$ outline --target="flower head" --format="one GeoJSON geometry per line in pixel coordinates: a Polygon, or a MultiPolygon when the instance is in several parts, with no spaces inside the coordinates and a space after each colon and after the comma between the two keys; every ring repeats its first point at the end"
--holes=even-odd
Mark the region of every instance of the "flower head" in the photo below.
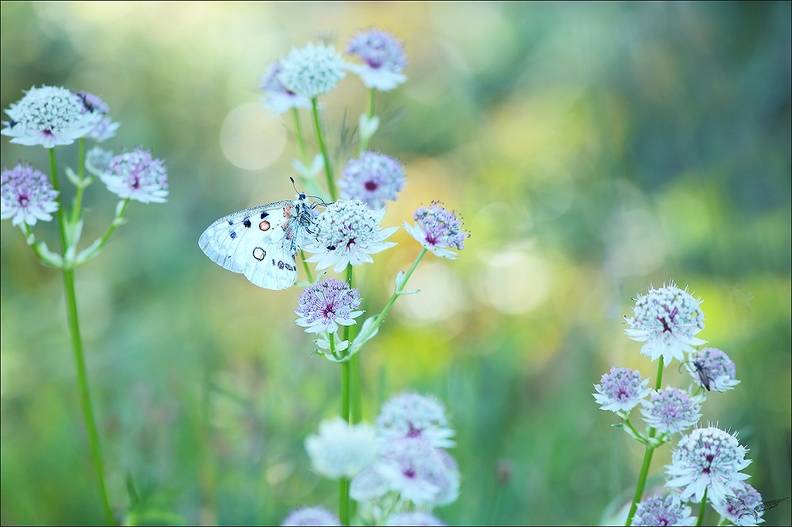
{"type": "Polygon", "coordinates": [[[403,438],[387,440],[381,447],[380,456],[373,467],[386,481],[390,490],[398,492],[401,496],[417,505],[443,505],[453,502],[458,497],[459,483],[459,473],[455,461],[446,451],[434,448],[426,438],[403,438]]]}
{"type": "Polygon", "coordinates": [[[345,76],[343,60],[333,47],[322,44],[314,45],[309,43],[305,48],[293,50],[279,62],[280,72],[276,75],[285,88],[294,93],[309,98],[314,98],[329,91],[345,76]]]}
{"type": "Polygon", "coordinates": [[[668,387],[664,390],[653,392],[649,400],[641,401],[644,407],[641,412],[647,424],[663,434],[673,434],[693,427],[701,416],[699,412],[701,407],[683,390],[672,387],[668,387]]]}
{"type": "Polygon", "coordinates": [[[372,30],[359,33],[349,41],[345,54],[354,56],[362,60],[365,64],[346,64],[347,69],[360,76],[365,86],[385,91],[391,90],[406,80],[405,76],[401,73],[406,65],[406,58],[401,43],[393,36],[387,32],[376,30],[372,30]]]}
{"type": "Polygon", "coordinates": [[[102,117],[92,129],[88,132],[87,136],[99,142],[103,141],[114,136],[121,124],[117,122],[113,122],[111,118],[105,116],[109,111],[109,106],[98,96],[87,92],[81,91],[76,94],[82,101],[86,111],[100,114],[102,117]]]}
{"type": "Polygon", "coordinates": [[[713,506],[718,513],[734,525],[756,525],[765,521],[762,517],[765,507],[763,503],[761,494],[752,486],[746,482],[742,482],[738,488],[734,489],[734,494],[726,496],[723,502],[713,502],[713,506]]]}
{"type": "Polygon", "coordinates": [[[634,340],[645,342],[640,353],[650,357],[652,362],[662,355],[666,366],[674,359],[683,360],[683,353],[693,351],[693,346],[707,342],[693,336],[704,328],[704,314],[699,306],[701,299],[697,300],[686,291],[680,290],[673,282],[659,289],[650,288],[649,294],[637,297],[634,309],[634,317],[624,319],[632,327],[625,330],[628,337],[634,340]]]}
{"type": "Polygon", "coordinates": [[[666,466],[667,481],[665,486],[682,489],[680,498],[684,501],[700,502],[706,490],[709,500],[714,503],[723,502],[726,496],[734,493],[741,488],[742,481],[750,477],[740,472],[752,462],[745,459],[747,449],[740,445],[736,437],[713,426],[705,428],[698,428],[681,438],[676,449],[672,453],[672,464],[666,466]]]}
{"type": "Polygon", "coordinates": [[[284,112],[292,108],[307,108],[311,106],[310,100],[303,95],[299,95],[285,87],[278,76],[281,70],[279,64],[275,62],[262,77],[258,88],[265,94],[261,98],[262,104],[267,107],[276,115],[284,112]]]}
{"type": "Polygon", "coordinates": [[[0,133],[12,137],[11,142],[30,146],[39,145],[49,148],[59,145],[67,145],[89,133],[102,119],[102,113],[88,110],[80,97],[63,87],[42,86],[30,88],[21,100],[11,106],[6,112],[11,119],[0,133]]]}
{"type": "Polygon", "coordinates": [[[601,405],[601,409],[616,412],[629,412],[652,390],[647,387],[650,379],[642,379],[639,371],[626,368],[614,368],[608,373],[602,375],[600,384],[594,386],[598,394],[593,394],[597,403],[601,405]]]}
{"type": "Polygon", "coordinates": [[[395,245],[395,243],[382,241],[398,230],[395,228],[380,229],[379,224],[386,210],[374,211],[358,200],[340,200],[331,204],[318,218],[316,227],[317,231],[316,241],[305,246],[305,250],[316,253],[305,261],[316,262],[319,270],[334,266],[335,272],[340,272],[349,264],[354,266],[373,261],[370,255],[380,252],[395,245]]]}
{"type": "Polygon", "coordinates": [[[386,155],[368,151],[362,154],[359,159],[351,159],[344,169],[342,178],[338,184],[342,199],[358,199],[376,210],[383,208],[385,200],[395,201],[405,182],[404,170],[396,160],[386,155]]]}
{"type": "Polygon", "coordinates": [[[165,198],[168,194],[167,171],[165,163],[161,160],[152,156],[150,152],[138,148],[131,152],[123,153],[112,158],[109,163],[107,172],[101,173],[100,177],[110,191],[125,199],[133,199],[144,203],[155,202],[166,202],[165,198]]]}
{"type": "Polygon", "coordinates": [[[687,368],[697,383],[708,390],[713,390],[721,392],[730,389],[741,382],[736,379],[736,372],[734,362],[729,358],[727,354],[720,350],[715,348],[706,348],[691,353],[686,364],[687,368]]]}
{"type": "Polygon", "coordinates": [[[695,517],[691,516],[691,508],[683,504],[677,495],[671,494],[664,497],[655,495],[639,503],[634,517],[632,523],[635,526],[659,526],[674,525],[687,526],[694,525],[696,521],[695,517]]]}
{"type": "Polygon", "coordinates": [[[308,437],[305,444],[315,470],[319,473],[332,479],[338,479],[342,477],[352,478],[371,464],[376,457],[376,434],[374,428],[362,423],[350,425],[341,418],[322,421],[319,427],[319,435],[313,435],[308,437]]]}
{"type": "Polygon", "coordinates": [[[421,511],[412,511],[408,512],[403,512],[392,515],[386,521],[384,525],[389,526],[445,526],[446,524],[430,513],[421,511]]]}
{"type": "Polygon", "coordinates": [[[332,513],[324,507],[305,507],[292,512],[283,520],[282,526],[292,526],[296,527],[303,526],[341,526],[340,520],[332,513]]]}
{"type": "Polygon", "coordinates": [[[296,312],[301,317],[296,321],[298,325],[306,328],[306,332],[316,333],[337,331],[339,324],[347,326],[354,324],[354,319],[364,312],[356,310],[362,301],[357,290],[350,288],[349,284],[335,279],[326,279],[304,289],[299,298],[299,305],[296,312]]]}
{"type": "Polygon", "coordinates": [[[97,146],[88,151],[86,155],[85,166],[88,171],[96,176],[109,172],[110,168],[110,163],[114,156],[112,152],[101,148],[97,146]]]}
{"type": "Polygon", "coordinates": [[[434,447],[452,447],[456,443],[451,439],[455,432],[449,427],[443,406],[436,398],[408,392],[394,396],[383,405],[376,419],[376,424],[379,436],[383,438],[413,438],[420,437],[428,439],[434,447]]]}
{"type": "Polygon", "coordinates": [[[438,256],[450,259],[456,259],[456,253],[448,249],[462,250],[464,246],[464,240],[470,236],[469,232],[463,230],[461,219],[457,217],[455,212],[444,209],[440,203],[433,201],[429,207],[421,207],[415,211],[413,218],[416,222],[412,227],[404,221],[404,229],[424,247],[438,256]]]}
{"type": "Polygon", "coordinates": [[[0,212],[0,219],[12,218],[12,224],[17,225],[24,223],[32,226],[36,224],[37,220],[48,221],[52,220],[51,212],[55,212],[58,208],[58,204],[55,200],[58,194],[53,187],[46,175],[30,166],[19,163],[12,169],[3,169],[0,178],[0,204],[2,208],[0,212]]]}

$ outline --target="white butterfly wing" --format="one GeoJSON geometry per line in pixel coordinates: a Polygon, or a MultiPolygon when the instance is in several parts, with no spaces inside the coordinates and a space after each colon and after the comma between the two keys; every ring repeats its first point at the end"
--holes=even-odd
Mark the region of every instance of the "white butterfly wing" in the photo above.
{"type": "Polygon", "coordinates": [[[287,207],[292,206],[293,201],[282,201],[248,209],[231,214],[216,221],[202,233],[199,239],[199,246],[212,261],[233,272],[244,274],[252,283],[266,289],[281,290],[293,285],[297,277],[296,263],[294,255],[290,250],[291,244],[285,238],[291,224],[295,220],[286,214],[287,207]]]}

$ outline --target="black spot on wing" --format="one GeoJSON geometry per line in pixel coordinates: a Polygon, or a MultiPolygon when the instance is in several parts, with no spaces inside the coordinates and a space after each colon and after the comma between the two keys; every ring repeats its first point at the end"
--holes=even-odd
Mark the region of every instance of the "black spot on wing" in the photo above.
{"type": "Polygon", "coordinates": [[[235,239],[237,236],[236,232],[232,231],[230,234],[231,239],[235,239]]]}
{"type": "Polygon", "coordinates": [[[270,215],[269,214],[267,211],[263,211],[260,216],[260,219],[263,219],[270,215]]]}
{"type": "Polygon", "coordinates": [[[244,227],[249,228],[251,227],[251,222],[249,218],[245,218],[243,221],[243,223],[244,227]]]}

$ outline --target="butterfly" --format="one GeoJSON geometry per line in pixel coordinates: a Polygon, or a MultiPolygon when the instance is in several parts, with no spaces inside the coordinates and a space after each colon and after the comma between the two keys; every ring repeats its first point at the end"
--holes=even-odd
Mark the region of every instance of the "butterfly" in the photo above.
{"type": "Polygon", "coordinates": [[[199,246],[212,261],[233,272],[244,274],[249,281],[262,288],[274,290],[286,289],[295,283],[297,276],[297,265],[295,256],[314,234],[317,203],[308,203],[305,193],[299,193],[294,200],[285,200],[250,208],[227,215],[217,220],[202,233],[199,239],[199,246]]]}

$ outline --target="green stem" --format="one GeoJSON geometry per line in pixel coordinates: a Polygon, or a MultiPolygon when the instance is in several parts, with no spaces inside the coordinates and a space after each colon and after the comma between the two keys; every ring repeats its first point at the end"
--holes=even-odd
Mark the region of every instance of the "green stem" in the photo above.
{"type": "Polygon", "coordinates": [[[89,440],[90,450],[106,520],[109,525],[117,525],[109,502],[104,473],[104,465],[98,431],[91,400],[86,369],[83,349],[79,326],[74,283],[74,269],[63,269],[64,282],[68,317],[75,363],[77,371],[78,384],[84,417],[89,440]]]}
{"type": "Polygon", "coordinates": [[[85,139],[81,138],[78,142],[79,147],[78,166],[78,179],[81,184],[76,186],[76,191],[74,203],[71,216],[71,221],[72,225],[76,225],[79,220],[84,189],[85,185],[82,184],[84,176],[85,154],[85,139]]]}
{"type": "Polygon", "coordinates": [[[703,525],[704,516],[706,511],[707,489],[706,487],[702,498],[699,512],[696,524],[697,527],[703,525]]]}
{"type": "Polygon", "coordinates": [[[341,525],[345,526],[349,525],[349,497],[350,481],[348,478],[342,477],[339,481],[339,517],[341,525]]]}
{"type": "MultiPolygon", "coordinates": [[[[357,423],[361,421],[362,417],[362,403],[360,373],[360,360],[357,354],[353,354],[350,358],[350,392],[351,418],[350,423],[357,423]]],[[[354,288],[353,265],[348,265],[346,269],[346,282],[349,284],[350,288],[354,288]]],[[[352,326],[344,326],[343,335],[343,340],[350,341],[353,339],[352,332],[352,326]]]]}
{"type": "MultiPolygon", "coordinates": [[[[650,427],[648,431],[648,438],[650,441],[646,444],[644,457],[635,492],[625,525],[630,526],[637,509],[637,505],[640,501],[644,490],[653,454],[654,447],[650,439],[654,438],[656,432],[655,428],[650,427]]],[[[661,386],[664,362],[662,355],[659,360],[655,389],[659,390],[661,386]]]]}
{"type": "Polygon", "coordinates": [[[117,227],[123,224],[123,217],[125,210],[129,203],[130,198],[125,198],[117,209],[116,215],[108,228],[101,238],[86,250],[84,254],[80,254],[79,260],[76,264],[81,264],[90,260],[98,254],[108,242],[117,227]]]}
{"type": "MultiPolygon", "coordinates": [[[[375,97],[376,91],[373,87],[369,92],[368,111],[367,116],[369,120],[374,117],[375,105],[375,97]]],[[[369,137],[361,138],[360,148],[360,152],[361,156],[366,149],[368,144],[369,137]]]]}
{"type": "Polygon", "coordinates": [[[328,189],[330,195],[331,201],[335,201],[337,197],[330,160],[324,140],[319,119],[318,106],[318,99],[315,97],[311,99],[312,105],[314,126],[321,153],[322,153],[327,181],[328,189]]]}
{"type": "Polygon", "coordinates": [[[310,267],[306,261],[305,252],[301,248],[301,257],[305,272],[308,278],[308,280],[310,284],[314,284],[314,281],[310,267]]]}
{"type": "Polygon", "coordinates": [[[404,290],[406,284],[427,251],[427,248],[422,248],[421,252],[419,253],[411,267],[405,275],[402,283],[398,286],[386,305],[378,316],[378,326],[382,324],[387,314],[392,307],[398,297],[404,290]]]}
{"type": "MultiPolygon", "coordinates": [[[[64,260],[63,275],[68,324],[70,332],[82,409],[89,441],[90,450],[106,521],[110,525],[117,525],[109,501],[104,474],[104,464],[101,451],[101,447],[88,384],[82,341],[80,332],[74,281],[74,271],[64,260]]],[[[54,148],[49,149],[53,187],[58,193],[57,199],[59,204],[57,215],[63,254],[66,255],[69,251],[66,231],[64,210],[59,185],[56,160],[54,148]]]]}

